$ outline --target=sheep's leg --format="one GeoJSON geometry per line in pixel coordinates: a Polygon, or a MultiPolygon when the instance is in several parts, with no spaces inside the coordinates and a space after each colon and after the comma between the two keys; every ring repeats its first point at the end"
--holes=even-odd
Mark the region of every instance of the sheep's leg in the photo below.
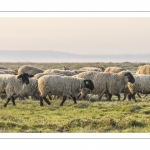
{"type": "Polygon", "coordinates": [[[136,103],[137,101],[135,97],[135,94],[133,94],[132,97],[133,98],[136,103]]]}
{"type": "MultiPolygon", "coordinates": [[[[102,101],[101,100],[103,96],[103,94],[99,95],[98,96],[98,101],[102,101]]],[[[107,94],[104,95],[107,97],[107,94]]]]}
{"type": "Polygon", "coordinates": [[[14,107],[15,106],[16,106],[15,102],[15,98],[12,96],[11,99],[14,107]]]}
{"type": "Polygon", "coordinates": [[[132,98],[136,103],[137,101],[135,97],[135,95],[136,93],[132,94],[128,94],[130,95],[128,97],[130,101],[131,99],[132,98]]]}
{"type": "Polygon", "coordinates": [[[128,94],[124,92],[124,96],[123,101],[125,100],[128,94]]]}
{"type": "Polygon", "coordinates": [[[116,94],[117,97],[118,95],[118,101],[120,101],[120,94],[116,94]]]}
{"type": "Polygon", "coordinates": [[[81,95],[81,93],[76,97],[79,99],[81,95]]]}
{"type": "Polygon", "coordinates": [[[83,95],[82,98],[84,100],[86,100],[87,95],[83,95]]]}
{"type": "Polygon", "coordinates": [[[108,100],[111,101],[112,95],[113,94],[108,93],[108,100]]]}
{"type": "Polygon", "coordinates": [[[4,105],[4,107],[7,107],[7,105],[11,99],[9,97],[4,105]]]}
{"type": "MultiPolygon", "coordinates": [[[[144,98],[149,94],[147,94],[142,98],[144,98]]],[[[140,93],[136,93],[138,94],[140,93]]],[[[140,95],[138,95],[138,96],[139,96],[140,95]]],[[[140,96],[140,98],[141,98],[141,97],[140,96]]]]}
{"type": "Polygon", "coordinates": [[[49,93],[48,95],[49,99],[52,100],[53,100],[53,99],[49,93]]]}
{"type": "Polygon", "coordinates": [[[71,96],[73,100],[75,105],[77,103],[76,100],[76,98],[71,95],[71,96]]]}
{"type": "Polygon", "coordinates": [[[44,98],[40,97],[40,106],[41,106],[45,105],[43,103],[43,99],[44,98]]]}
{"type": "Polygon", "coordinates": [[[128,100],[131,100],[131,94],[128,94],[128,100]]]}
{"type": "Polygon", "coordinates": [[[140,99],[141,97],[141,96],[138,92],[137,94],[140,99]]]}
{"type": "Polygon", "coordinates": [[[43,98],[48,105],[52,104],[50,102],[46,97],[47,96],[43,97],[43,98]]]}
{"type": "Polygon", "coordinates": [[[61,103],[60,102],[60,106],[63,106],[64,102],[65,102],[67,97],[65,96],[63,96],[63,99],[61,103]]]}

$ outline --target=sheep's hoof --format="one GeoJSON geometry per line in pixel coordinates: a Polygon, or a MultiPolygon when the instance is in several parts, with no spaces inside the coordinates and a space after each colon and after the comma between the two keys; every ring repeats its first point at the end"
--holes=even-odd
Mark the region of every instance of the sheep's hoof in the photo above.
{"type": "Polygon", "coordinates": [[[4,107],[7,107],[7,104],[5,102],[4,107]]]}
{"type": "Polygon", "coordinates": [[[41,104],[39,105],[43,107],[44,106],[43,103],[39,103],[41,104]]]}
{"type": "Polygon", "coordinates": [[[52,104],[48,101],[47,104],[50,105],[52,104]]]}
{"type": "Polygon", "coordinates": [[[63,106],[62,102],[61,104],[60,102],[60,106],[63,106]]]}

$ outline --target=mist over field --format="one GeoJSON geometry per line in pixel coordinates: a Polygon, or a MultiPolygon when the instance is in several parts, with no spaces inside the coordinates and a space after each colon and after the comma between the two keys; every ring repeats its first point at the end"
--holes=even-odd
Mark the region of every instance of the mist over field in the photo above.
{"type": "Polygon", "coordinates": [[[97,55],[93,53],[94,54],[90,55],[85,54],[85,55],[70,53],[66,52],[54,51],[47,51],[41,50],[37,51],[31,50],[1,50],[0,53],[0,62],[149,62],[150,60],[150,53],[148,54],[124,54],[126,55],[121,54],[117,55],[118,54],[107,54],[97,55]]]}

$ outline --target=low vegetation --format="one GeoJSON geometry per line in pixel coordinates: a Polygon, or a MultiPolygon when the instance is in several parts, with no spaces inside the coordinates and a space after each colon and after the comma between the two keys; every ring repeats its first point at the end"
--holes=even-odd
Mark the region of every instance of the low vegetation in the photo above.
{"type": "Polygon", "coordinates": [[[68,132],[71,133],[101,133],[99,132],[106,133],[143,133],[150,132],[150,121],[149,117],[150,113],[150,96],[143,99],[138,99],[138,102],[130,101],[127,100],[123,101],[117,101],[115,97],[113,98],[111,102],[106,101],[104,97],[102,101],[97,101],[97,97],[90,100],[92,101],[84,100],[78,100],[78,104],[73,104],[73,100],[67,100],[64,105],[65,106],[60,107],[59,105],[61,100],[59,99],[53,100],[51,105],[49,106],[45,103],[44,107],[40,107],[39,102],[31,99],[25,100],[16,100],[17,106],[14,107],[10,102],[6,109],[3,106],[5,100],[1,100],[0,107],[0,132],[3,133],[5,132],[10,133],[44,133],[68,132]]]}

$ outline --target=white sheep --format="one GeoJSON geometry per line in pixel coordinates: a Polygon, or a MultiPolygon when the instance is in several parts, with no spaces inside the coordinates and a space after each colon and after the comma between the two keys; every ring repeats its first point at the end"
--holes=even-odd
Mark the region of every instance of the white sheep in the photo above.
{"type": "Polygon", "coordinates": [[[135,94],[138,93],[146,94],[150,94],[150,75],[140,74],[136,74],[135,76],[134,74],[135,82],[136,83],[132,84],[128,83],[128,87],[132,95],[131,95],[136,102],[135,94]]]}
{"type": "Polygon", "coordinates": [[[81,89],[86,88],[90,88],[88,89],[93,90],[94,88],[94,86],[91,80],[85,80],[81,78],[80,79],[75,77],[71,77],[55,75],[44,75],[38,79],[38,88],[40,92],[41,99],[40,100],[40,105],[43,106],[43,99],[48,103],[46,104],[50,104],[50,103],[46,97],[49,93],[50,94],[58,96],[63,96],[63,99],[61,103],[60,104],[61,107],[66,100],[67,96],[71,96],[73,98],[74,102],[75,103],[76,103],[76,99],[81,90],[81,89]]]}
{"type": "Polygon", "coordinates": [[[18,95],[23,89],[24,85],[23,87],[24,84],[29,84],[29,75],[26,73],[18,75],[1,74],[0,77],[0,93],[6,93],[7,97],[7,100],[5,104],[4,105],[5,108],[11,99],[13,103],[13,105],[17,105],[15,104],[15,100],[14,96],[18,95]]]}
{"type": "Polygon", "coordinates": [[[150,65],[142,65],[144,66],[139,66],[137,69],[136,74],[150,74],[150,65]]]}
{"type": "Polygon", "coordinates": [[[86,70],[71,70],[76,74],[78,74],[82,72],[86,72],[86,70]]]}
{"type": "Polygon", "coordinates": [[[103,72],[105,70],[104,67],[98,67],[100,68],[94,67],[83,67],[78,70],[92,71],[96,71],[103,72]]]}
{"type": "Polygon", "coordinates": [[[17,71],[16,70],[12,70],[0,69],[0,74],[12,74],[17,75],[17,71]]]}
{"type": "Polygon", "coordinates": [[[48,74],[49,72],[50,74],[52,69],[48,69],[43,72],[43,73],[48,74]]]}
{"type": "Polygon", "coordinates": [[[51,72],[54,73],[63,74],[67,76],[72,76],[77,74],[73,71],[67,70],[66,70],[52,69],[51,72]]]}
{"type": "Polygon", "coordinates": [[[30,75],[34,75],[38,73],[42,73],[45,72],[41,69],[31,66],[27,65],[25,65],[21,66],[18,70],[18,74],[28,73],[30,75]]]}
{"type": "Polygon", "coordinates": [[[61,69],[64,70],[71,70],[70,67],[67,67],[65,66],[61,69]]]}
{"type": "Polygon", "coordinates": [[[7,74],[3,71],[0,71],[0,74],[7,74]]]}
{"type": "MultiPolygon", "coordinates": [[[[100,97],[99,98],[100,101],[103,95],[103,94],[107,93],[109,96],[109,100],[111,99],[112,95],[116,95],[119,96],[119,95],[127,83],[128,82],[134,83],[134,79],[131,73],[127,71],[123,71],[119,73],[104,73],[98,72],[91,71],[87,72],[81,73],[76,76],[79,78],[90,79],[93,83],[95,88],[94,89],[91,93],[92,94],[96,94],[100,97]]],[[[82,92],[84,93],[84,88],[82,92]]],[[[86,91],[87,93],[87,90],[86,91]]]]}
{"type": "Polygon", "coordinates": [[[118,67],[108,67],[103,71],[105,72],[109,72],[118,73],[125,70],[124,68],[118,67]]]}
{"type": "Polygon", "coordinates": [[[8,68],[0,66],[0,69],[4,70],[8,70],[6,69],[8,68]]]}
{"type": "Polygon", "coordinates": [[[36,78],[30,78],[29,80],[29,84],[25,85],[23,89],[23,90],[20,91],[19,94],[18,94],[15,96],[14,97],[15,99],[19,97],[21,97],[22,98],[31,96],[32,98],[40,100],[39,99],[39,92],[37,86],[38,86],[37,83],[38,83],[36,78]]]}

